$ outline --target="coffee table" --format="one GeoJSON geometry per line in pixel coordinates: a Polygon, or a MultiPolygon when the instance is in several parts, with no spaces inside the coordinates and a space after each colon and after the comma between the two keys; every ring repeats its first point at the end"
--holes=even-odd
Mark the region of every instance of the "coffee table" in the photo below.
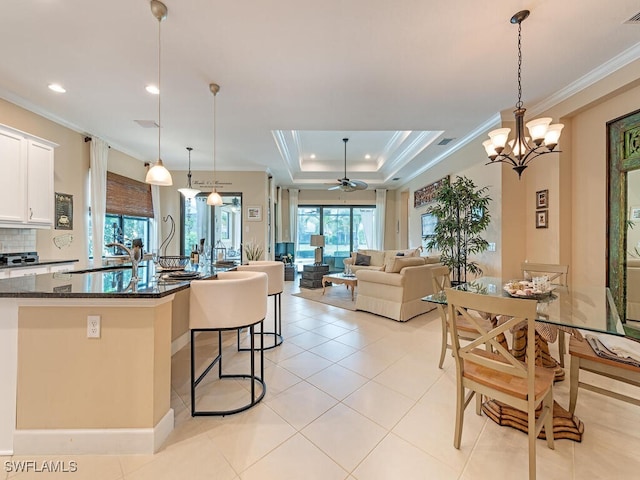
{"type": "Polygon", "coordinates": [[[323,296],[325,293],[326,283],[345,284],[347,288],[351,290],[352,302],[354,299],[354,290],[357,285],[357,279],[355,275],[346,275],[343,273],[326,274],[322,278],[323,296]]]}

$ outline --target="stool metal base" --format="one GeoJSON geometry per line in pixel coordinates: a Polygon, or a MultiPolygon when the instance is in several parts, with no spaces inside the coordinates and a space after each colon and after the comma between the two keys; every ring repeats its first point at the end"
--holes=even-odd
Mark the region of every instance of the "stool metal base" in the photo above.
{"type": "MultiPolygon", "coordinates": [[[[254,332],[253,335],[273,336],[274,340],[272,345],[266,346],[264,344],[264,338],[261,338],[260,347],[256,347],[256,350],[269,350],[275,348],[283,343],[282,328],[281,296],[281,292],[275,294],[269,295],[274,297],[274,332],[254,332]]],[[[249,351],[250,349],[245,347],[241,347],[240,333],[241,329],[238,329],[237,340],[238,351],[249,351]]]]}
{"type": "Polygon", "coordinates": [[[246,410],[254,406],[262,400],[266,392],[266,385],[263,380],[264,376],[264,357],[263,350],[255,348],[255,343],[254,339],[255,335],[262,335],[261,342],[264,343],[264,334],[254,332],[255,325],[260,324],[262,329],[263,320],[251,325],[242,328],[248,327],[251,335],[251,347],[245,350],[251,351],[251,360],[250,358],[251,369],[250,374],[222,374],[222,332],[230,330],[241,330],[236,328],[228,329],[191,329],[191,416],[223,416],[238,413],[246,410]],[[195,403],[196,399],[195,392],[198,385],[216,364],[218,365],[218,379],[236,379],[243,378],[251,380],[250,402],[239,407],[228,410],[196,411],[195,403]],[[199,376],[195,379],[195,334],[200,331],[218,331],[218,354],[199,376]],[[260,376],[257,376],[255,370],[255,351],[260,351],[260,376]],[[256,384],[262,385],[260,394],[256,397],[256,384]]]}

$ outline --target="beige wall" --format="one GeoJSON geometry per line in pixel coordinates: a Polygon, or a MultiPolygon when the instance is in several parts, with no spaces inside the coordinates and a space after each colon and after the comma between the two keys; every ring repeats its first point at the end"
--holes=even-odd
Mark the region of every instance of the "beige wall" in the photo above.
{"type": "Polygon", "coordinates": [[[18,350],[17,429],[134,428],[153,428],[170,409],[171,302],[166,302],[156,306],[79,307],[21,307],[19,313],[18,350]],[[102,334],[100,339],[86,338],[88,314],[101,314],[102,334]]]}
{"type": "Polygon", "coordinates": [[[46,259],[86,259],[86,233],[83,215],[85,211],[85,191],[84,186],[89,164],[88,147],[84,141],[84,136],[67,128],[55,123],[4,100],[0,99],[0,123],[53,142],[59,145],[55,150],[55,160],[54,191],[73,195],[74,201],[73,230],[37,230],[37,248],[41,258],[46,259]],[[53,237],[71,232],[74,239],[70,246],[59,250],[53,243],[53,237]]]}
{"type": "MultiPolygon", "coordinates": [[[[502,195],[501,170],[500,165],[485,166],[484,150],[481,145],[472,142],[460,149],[451,156],[423,174],[404,185],[396,193],[397,202],[401,201],[401,191],[409,189],[409,204],[408,215],[409,219],[408,246],[414,248],[422,245],[421,232],[421,215],[428,211],[429,205],[414,208],[413,204],[415,191],[448,175],[452,176],[450,181],[455,181],[455,176],[465,176],[473,180],[477,188],[488,187],[487,193],[492,199],[489,208],[492,219],[489,227],[486,232],[485,239],[489,242],[496,243],[496,252],[486,252],[474,258],[482,268],[485,275],[500,275],[501,265],[502,243],[500,239],[502,223],[501,200],[502,195]],[[462,168],[471,159],[477,159],[477,163],[468,168],[462,168]]],[[[426,252],[430,255],[434,255],[439,252],[426,252]]]]}
{"type": "MultiPolygon", "coordinates": [[[[537,111],[531,117],[551,116],[565,124],[559,147],[563,153],[547,155],[534,160],[519,181],[516,173],[506,166],[484,166],[486,159],[481,143],[487,137],[483,134],[426,173],[400,187],[396,193],[409,188],[411,206],[414,190],[448,175],[466,175],[479,186],[490,185],[492,222],[485,237],[490,242],[497,242],[497,253],[486,252],[477,258],[487,273],[515,279],[520,273],[520,263],[525,260],[533,262],[566,263],[570,265],[569,283],[601,286],[606,284],[606,247],[607,189],[606,122],[640,108],[640,60],[624,67],[601,81],[589,86],[547,111],[537,111]],[[536,191],[549,189],[549,228],[536,229],[536,191]],[[470,158],[478,158],[475,167],[464,169],[462,163],[470,158]]],[[[420,240],[420,216],[428,207],[415,208],[409,207],[409,246],[415,246],[420,240]]],[[[504,112],[505,126],[512,122],[512,112],[504,112]]]]}
{"type": "MultiPolygon", "coordinates": [[[[217,189],[218,193],[242,193],[243,215],[243,230],[242,234],[243,242],[253,241],[265,247],[267,238],[268,176],[266,172],[232,172],[222,171],[216,173],[217,189]],[[247,210],[248,206],[260,206],[262,210],[262,221],[247,221],[247,210]]],[[[187,171],[171,171],[174,185],[169,187],[160,187],[162,217],[171,214],[176,223],[176,234],[166,252],[170,255],[178,255],[180,244],[180,202],[181,194],[176,190],[186,185],[187,171]]],[[[213,181],[212,172],[192,171],[192,185],[204,192],[211,192],[213,181]]],[[[161,242],[169,233],[169,224],[162,222],[161,242]]]]}
{"type": "MultiPolygon", "coordinates": [[[[41,259],[79,259],[79,266],[87,265],[87,225],[88,205],[87,186],[90,158],[89,143],[84,141],[85,135],[72,130],[4,100],[0,99],[0,123],[53,142],[59,145],[55,150],[54,191],[73,195],[73,230],[36,229],[36,247],[41,259]],[[56,236],[70,234],[74,237],[70,245],[60,249],[54,245],[53,240],[56,236]]],[[[108,170],[139,180],[144,180],[146,170],[143,163],[114,149],[109,150],[108,170]]]]}

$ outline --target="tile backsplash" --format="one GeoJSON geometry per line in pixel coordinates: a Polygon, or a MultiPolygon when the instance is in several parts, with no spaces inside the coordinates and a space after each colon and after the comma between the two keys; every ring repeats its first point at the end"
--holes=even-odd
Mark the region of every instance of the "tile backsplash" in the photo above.
{"type": "Polygon", "coordinates": [[[0,253],[15,253],[36,251],[36,229],[0,228],[0,253]]]}

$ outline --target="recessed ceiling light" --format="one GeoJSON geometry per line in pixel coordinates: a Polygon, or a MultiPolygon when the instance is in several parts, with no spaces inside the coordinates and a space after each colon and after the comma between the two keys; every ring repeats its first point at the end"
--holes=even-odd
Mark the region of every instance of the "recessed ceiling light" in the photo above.
{"type": "Polygon", "coordinates": [[[145,88],[148,93],[156,95],[159,95],[160,92],[157,86],[153,85],[147,85],[145,88]]]}
{"type": "Polygon", "coordinates": [[[316,157],[316,155],[315,154],[311,154],[310,157],[311,159],[315,159],[316,157]]]}
{"type": "Polygon", "coordinates": [[[66,93],[66,91],[61,85],[54,83],[48,85],[48,88],[53,91],[59,93],[66,93]]]}
{"type": "Polygon", "coordinates": [[[370,154],[366,154],[365,156],[365,160],[366,158],[367,160],[371,158],[371,155],[370,154]]]}

